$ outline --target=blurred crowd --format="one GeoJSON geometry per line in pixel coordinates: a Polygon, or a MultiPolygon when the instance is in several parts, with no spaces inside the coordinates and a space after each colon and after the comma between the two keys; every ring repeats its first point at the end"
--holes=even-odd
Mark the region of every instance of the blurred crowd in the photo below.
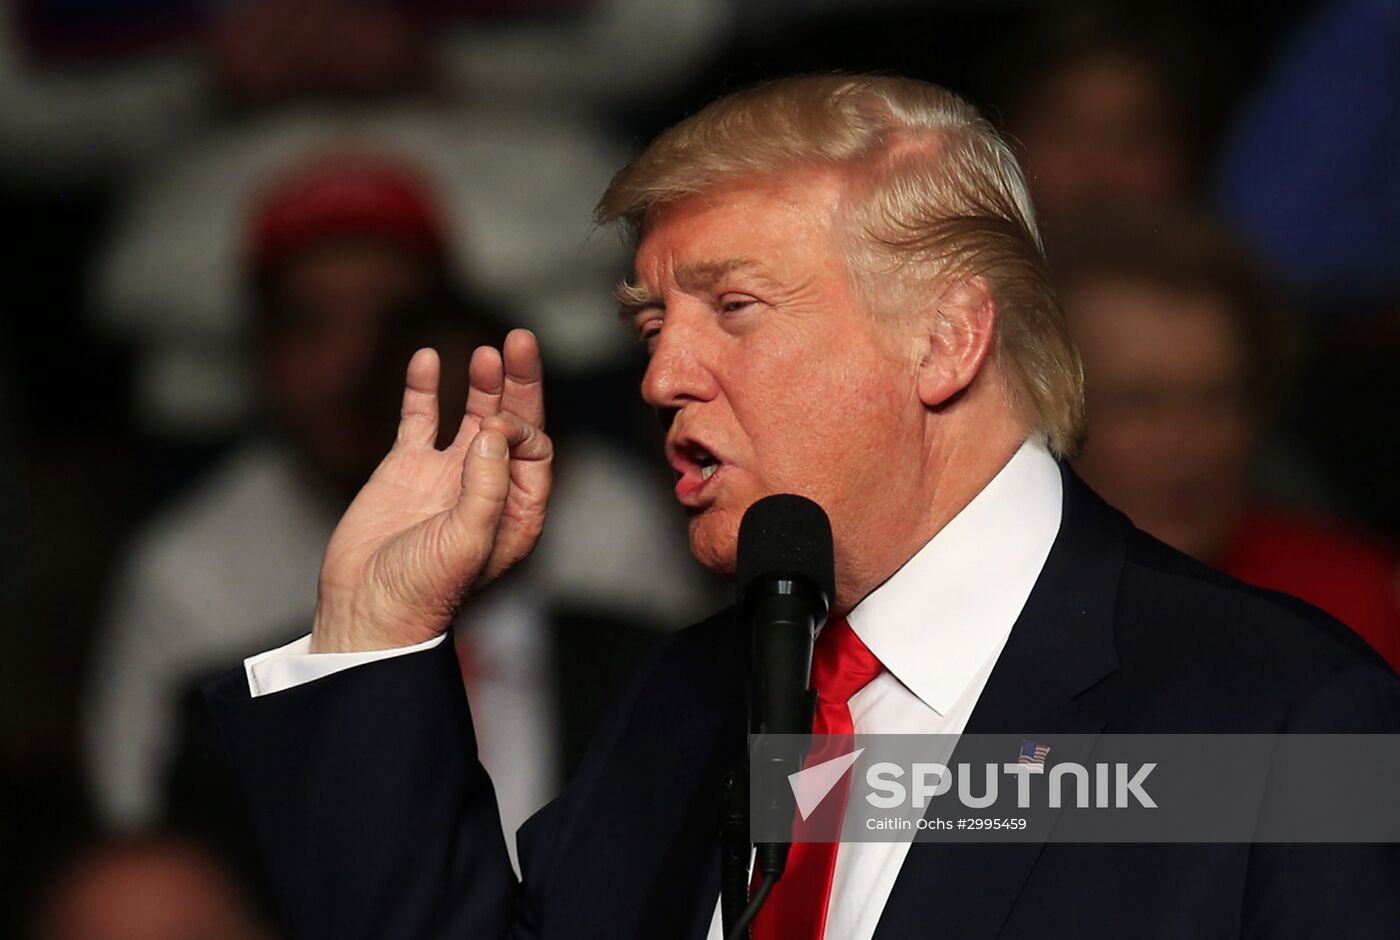
{"type": "Polygon", "coordinates": [[[1090,431],[1076,470],[1145,530],[1241,580],[1295,594],[1341,618],[1400,669],[1400,441],[1386,429],[1400,402],[1400,91],[1400,6],[1386,0],[1205,3],[606,0],[14,0],[0,9],[0,196],[10,246],[0,364],[0,934],[57,940],[276,938],[252,846],[198,695],[198,682],[308,631],[322,549],[340,513],[392,441],[404,365],[413,349],[432,344],[444,354],[444,434],[455,432],[471,349],[521,325],[537,331],[544,351],[559,477],[546,536],[531,561],[464,609],[453,636],[508,831],[548,800],[567,776],[612,688],[658,637],[724,602],[726,591],[690,563],[655,421],[636,398],[642,359],[611,312],[611,288],[627,271],[627,245],[591,223],[591,204],[626,157],[658,130],[721,93],[793,71],[883,70],[936,81],[972,99],[1014,142],[1030,179],[1055,277],[1086,371],[1090,431]]]}

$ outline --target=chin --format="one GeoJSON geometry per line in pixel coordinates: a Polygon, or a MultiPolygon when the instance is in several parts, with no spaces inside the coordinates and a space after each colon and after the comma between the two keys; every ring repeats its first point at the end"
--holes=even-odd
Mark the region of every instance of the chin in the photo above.
{"type": "Polygon", "coordinates": [[[692,518],[689,525],[689,541],[691,553],[700,564],[714,573],[728,577],[734,573],[736,564],[739,519],[729,519],[727,514],[711,509],[692,518]]]}

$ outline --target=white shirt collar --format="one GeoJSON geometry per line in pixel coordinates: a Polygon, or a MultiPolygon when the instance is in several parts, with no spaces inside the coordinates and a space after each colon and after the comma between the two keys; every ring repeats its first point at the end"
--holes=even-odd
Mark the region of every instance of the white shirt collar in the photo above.
{"type": "Polygon", "coordinates": [[[1042,569],[1060,527],[1063,497],[1061,473],[1055,460],[1038,440],[1025,441],[999,473],[951,520],[898,571],[852,609],[847,618],[854,632],[902,684],[940,715],[947,713],[981,669],[999,654],[1042,569]]]}

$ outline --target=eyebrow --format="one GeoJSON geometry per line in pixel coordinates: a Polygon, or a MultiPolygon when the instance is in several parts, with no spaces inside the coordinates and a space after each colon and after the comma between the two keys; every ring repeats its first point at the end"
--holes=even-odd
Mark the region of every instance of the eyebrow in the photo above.
{"type": "Polygon", "coordinates": [[[629,323],[637,314],[644,310],[661,306],[661,301],[644,288],[624,280],[616,288],[615,295],[618,305],[618,319],[629,323]]]}
{"type": "MultiPolygon", "coordinates": [[[[727,275],[739,271],[753,271],[762,272],[763,266],[754,259],[735,257],[680,266],[676,268],[674,275],[676,282],[682,289],[691,290],[709,287],[727,275]]],[[[661,299],[653,295],[644,287],[623,281],[616,290],[615,295],[619,305],[618,315],[620,320],[629,321],[643,310],[665,307],[661,299]]]]}

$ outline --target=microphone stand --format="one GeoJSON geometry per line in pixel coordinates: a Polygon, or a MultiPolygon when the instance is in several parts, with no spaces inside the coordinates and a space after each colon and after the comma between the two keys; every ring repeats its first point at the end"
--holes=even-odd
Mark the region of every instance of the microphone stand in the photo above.
{"type": "MultiPolygon", "coordinates": [[[[720,828],[721,854],[721,908],[723,932],[728,937],[749,903],[749,868],[752,851],[750,835],[748,768],[746,766],[726,772],[721,783],[721,806],[722,820],[720,828]]],[[[749,932],[746,926],[742,933],[743,940],[748,940],[749,932]]]]}
{"type": "MultiPolygon", "coordinates": [[[[746,765],[725,774],[721,782],[721,918],[725,940],[750,940],[750,925],[783,873],[792,841],[755,845],[750,838],[750,767],[746,765]],[[750,898],[750,861],[759,878],[757,889],[750,898]]],[[[780,789],[777,805],[764,808],[768,812],[785,812],[789,818],[795,815],[795,802],[786,790],[780,789]]],[[[802,711],[805,716],[804,725],[810,729],[816,706],[816,692],[808,689],[802,697],[802,711]]],[[[794,755],[788,755],[788,762],[800,769],[808,746],[804,743],[794,755]]],[[[781,777],[787,766],[764,766],[764,773],[781,777]]],[[[802,736],[810,739],[810,732],[802,736]]]]}

